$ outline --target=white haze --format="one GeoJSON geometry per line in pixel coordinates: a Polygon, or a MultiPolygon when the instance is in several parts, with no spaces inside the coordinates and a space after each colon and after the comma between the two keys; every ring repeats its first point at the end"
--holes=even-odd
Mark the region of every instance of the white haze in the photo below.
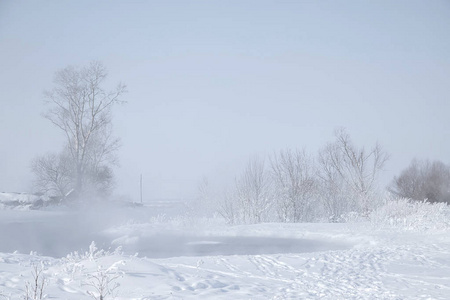
{"type": "MultiPolygon", "coordinates": [[[[24,299],[28,283],[33,282],[32,268],[42,268],[46,299],[99,299],[89,281],[104,275],[117,284],[117,299],[450,299],[450,237],[450,208],[444,203],[414,202],[385,195],[384,187],[416,157],[450,163],[450,84],[450,38],[450,3],[445,1],[332,1],[123,1],[115,0],[43,1],[1,0],[0,5],[0,299],[24,299]],[[30,163],[37,155],[60,151],[66,137],[41,114],[47,110],[42,91],[51,89],[55,72],[67,66],[84,66],[97,59],[109,70],[108,88],[121,81],[127,85],[126,103],[114,108],[112,123],[122,145],[117,154],[120,165],[115,168],[116,191],[104,202],[95,199],[52,205],[49,197],[16,192],[34,192],[30,163]],[[312,157],[333,138],[333,131],[343,126],[357,147],[371,148],[377,141],[391,157],[380,176],[380,188],[359,198],[343,187],[338,196],[330,190],[321,189],[330,199],[352,204],[341,216],[327,215],[325,200],[315,194],[304,196],[311,210],[303,210],[303,218],[317,223],[290,223],[289,215],[280,222],[278,197],[271,197],[258,219],[244,202],[230,202],[232,218],[218,212],[218,201],[241,199],[232,191],[250,157],[265,157],[283,149],[303,149],[312,157]],[[206,197],[199,197],[199,184],[205,180],[209,183],[206,197]],[[143,176],[143,203],[140,203],[139,178],[143,176]],[[268,221],[260,224],[244,224],[249,220],[268,221]]],[[[263,206],[255,202],[251,208],[263,206]]]]}
{"type": "Polygon", "coordinates": [[[32,191],[29,166],[32,157],[50,151],[59,151],[64,138],[60,132],[39,115],[47,109],[43,104],[43,90],[51,89],[54,72],[68,65],[82,66],[93,60],[101,60],[110,72],[110,85],[122,81],[128,85],[127,104],[115,110],[114,127],[123,144],[119,154],[121,167],[117,169],[117,193],[127,195],[136,201],[139,197],[139,176],[143,173],[145,198],[192,198],[196,196],[197,185],[204,176],[219,182],[232,181],[248,157],[255,154],[264,155],[283,148],[304,148],[313,154],[329,140],[335,127],[346,127],[356,144],[368,147],[377,141],[392,155],[381,183],[386,184],[415,157],[449,162],[450,145],[447,138],[450,126],[447,114],[450,109],[448,81],[450,41],[447,37],[450,9],[446,1],[427,3],[419,1],[362,3],[345,1],[322,4],[314,2],[296,2],[276,3],[268,1],[232,2],[226,4],[216,1],[158,3],[107,1],[48,2],[44,5],[25,1],[1,1],[0,6],[0,141],[0,191],[32,191]]]}

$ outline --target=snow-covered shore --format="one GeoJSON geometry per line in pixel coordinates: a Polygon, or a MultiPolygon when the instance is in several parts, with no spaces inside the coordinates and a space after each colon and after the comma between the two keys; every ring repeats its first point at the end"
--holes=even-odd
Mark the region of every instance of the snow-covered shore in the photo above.
{"type": "MultiPolygon", "coordinates": [[[[101,276],[112,279],[109,288],[121,284],[113,291],[117,299],[450,299],[450,237],[447,231],[402,231],[385,228],[376,228],[370,223],[334,224],[268,224],[229,226],[216,222],[169,222],[150,220],[146,222],[141,221],[125,222],[118,226],[96,227],[106,241],[111,242],[109,252],[87,244],[65,257],[42,256],[35,253],[0,253],[0,292],[5,299],[22,299],[27,281],[32,282],[33,266],[40,266],[46,281],[45,292],[47,299],[90,299],[95,290],[91,283],[101,276]],[[167,250],[168,254],[157,259],[149,249],[167,250]],[[157,237],[165,236],[166,240],[157,237]]],[[[42,224],[53,214],[61,218],[62,212],[21,212],[20,220],[24,221],[24,214],[30,213],[28,221],[42,224]]],[[[6,223],[13,224],[19,221],[11,216],[2,220],[2,229],[6,223]]],[[[70,237],[70,227],[63,227],[59,229],[70,237]]],[[[18,235],[16,239],[25,239],[30,237],[18,235]]],[[[75,220],[69,213],[67,220],[75,220]]]]}

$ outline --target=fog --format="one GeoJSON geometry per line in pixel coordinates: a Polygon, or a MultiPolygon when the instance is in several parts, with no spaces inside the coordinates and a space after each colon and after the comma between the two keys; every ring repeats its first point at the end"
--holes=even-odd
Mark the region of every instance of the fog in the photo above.
{"type": "Polygon", "coordinates": [[[450,154],[450,1],[253,1],[168,1],[70,0],[46,1],[0,0],[0,298],[11,299],[285,299],[408,299],[420,296],[431,299],[449,299],[450,154]]]}
{"type": "MultiPolygon", "coordinates": [[[[90,196],[84,199],[85,208],[71,206],[51,207],[38,211],[1,211],[0,251],[36,252],[58,258],[72,251],[87,251],[92,240],[103,250],[122,246],[125,253],[158,258],[177,256],[287,253],[337,249],[349,247],[335,242],[271,236],[251,236],[207,235],[208,224],[191,227],[205,203],[192,204],[199,196],[199,184],[206,179],[212,196],[220,198],[233,187],[251,157],[266,158],[283,149],[302,149],[313,157],[332,139],[335,128],[345,128],[356,146],[368,149],[377,142],[390,156],[378,178],[380,192],[415,157],[449,162],[450,144],[449,98],[450,45],[446,30],[450,27],[450,6],[445,2],[423,3],[419,1],[364,3],[341,1],[325,5],[314,2],[278,3],[267,1],[222,3],[214,1],[160,3],[105,1],[49,2],[45,4],[20,1],[2,1],[0,5],[0,170],[0,192],[37,192],[30,166],[34,158],[45,153],[61,151],[66,140],[64,133],[42,116],[51,108],[43,92],[53,90],[58,70],[71,66],[82,68],[94,61],[100,61],[109,73],[104,88],[109,91],[119,82],[126,84],[128,92],[119,96],[126,103],[115,105],[111,112],[112,133],[120,139],[121,146],[117,152],[118,164],[113,166],[115,188],[108,198],[109,204],[91,204],[90,196]],[[158,224],[161,218],[189,218],[189,222],[178,224],[183,230],[166,228],[171,222],[158,224]],[[112,199],[123,205],[142,201],[143,206],[114,206],[112,199]]],[[[325,221],[324,212],[318,211],[308,220],[325,221]]],[[[220,220],[216,203],[211,203],[210,215],[220,220]]],[[[266,221],[276,220],[274,212],[266,221]]]]}
{"type": "Polygon", "coordinates": [[[151,217],[157,216],[154,207],[141,208],[117,208],[97,207],[98,210],[74,209],[70,213],[66,210],[56,211],[0,211],[0,252],[36,253],[41,255],[59,258],[64,257],[71,253],[89,253],[91,242],[95,243],[96,248],[108,251],[114,251],[119,247],[124,254],[152,258],[165,258],[185,256],[238,255],[272,254],[279,253],[297,253],[344,249],[349,249],[353,245],[348,242],[328,241],[324,239],[303,239],[283,237],[275,237],[270,235],[240,236],[225,234],[211,234],[211,228],[205,225],[187,222],[184,226],[177,228],[172,228],[170,223],[155,224],[151,217]],[[138,230],[149,221],[151,224],[145,230],[138,230]]]}
{"type": "MultiPolygon", "coordinates": [[[[87,247],[92,239],[111,248],[113,240],[100,232],[111,227],[138,218],[142,223],[157,215],[175,213],[156,208],[155,201],[168,200],[188,202],[199,198],[199,185],[206,179],[211,194],[219,198],[232,188],[251,157],[266,158],[283,149],[302,149],[312,156],[332,140],[335,128],[345,128],[355,145],[368,149],[378,142],[390,157],[377,178],[380,192],[414,157],[449,162],[449,100],[450,44],[446,29],[450,27],[450,6],[445,2],[423,3],[419,1],[364,3],[341,1],[326,5],[313,2],[275,3],[270,1],[221,3],[216,1],[188,3],[183,2],[161,3],[105,1],[50,2],[45,5],[23,1],[2,1],[0,5],[0,142],[0,192],[37,192],[31,168],[31,161],[40,154],[61,151],[66,139],[64,133],[42,115],[51,108],[43,93],[54,88],[55,73],[68,66],[83,67],[94,61],[102,62],[109,74],[104,83],[108,90],[120,82],[127,85],[127,92],[120,97],[127,103],[114,106],[111,117],[112,131],[122,144],[117,153],[118,164],[113,166],[115,188],[109,198],[122,201],[137,202],[141,200],[153,209],[135,210],[130,217],[117,208],[98,214],[44,212],[33,224],[15,220],[4,225],[3,238],[10,240],[2,251],[17,249],[42,251],[54,255],[87,247]],[[30,236],[30,240],[13,238],[19,235],[30,236]],[[63,232],[71,232],[70,238],[63,232]]],[[[171,244],[172,240],[197,243],[197,237],[173,235],[166,242],[171,244]]],[[[208,247],[217,248],[225,242],[214,240],[208,247]]],[[[142,245],[155,243],[150,237],[142,245]]]]}
{"type": "Polygon", "coordinates": [[[123,141],[118,156],[121,165],[115,170],[118,194],[139,200],[139,175],[144,175],[144,199],[177,198],[195,198],[198,184],[204,176],[224,187],[233,180],[250,155],[264,155],[286,148],[305,148],[313,154],[331,139],[335,127],[345,127],[357,145],[371,145],[377,141],[392,155],[380,180],[384,186],[415,157],[449,162],[450,143],[447,138],[450,126],[447,114],[450,109],[448,81],[450,41],[447,37],[450,7],[446,1],[427,3],[419,1],[366,3],[339,1],[325,5],[314,2],[276,3],[270,1],[221,3],[216,1],[158,3],[106,1],[49,2],[45,4],[7,0],[0,3],[0,141],[0,191],[33,191],[30,162],[36,155],[60,149],[65,136],[40,115],[49,107],[44,105],[43,91],[52,88],[52,80],[56,71],[69,65],[83,66],[94,60],[102,61],[109,71],[108,84],[126,83],[129,91],[123,98],[127,103],[114,109],[114,132],[123,141]]]}

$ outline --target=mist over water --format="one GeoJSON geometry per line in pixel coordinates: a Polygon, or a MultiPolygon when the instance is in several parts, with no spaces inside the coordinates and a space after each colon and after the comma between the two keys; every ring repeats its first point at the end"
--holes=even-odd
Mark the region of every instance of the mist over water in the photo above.
{"type": "Polygon", "coordinates": [[[87,250],[91,242],[94,241],[101,247],[107,246],[107,242],[99,233],[108,224],[92,218],[92,215],[82,214],[79,212],[63,212],[59,213],[49,212],[29,212],[1,211],[0,215],[2,215],[0,228],[1,252],[10,252],[17,251],[21,253],[29,253],[32,251],[42,255],[58,257],[64,256],[73,251],[87,250]],[[8,214],[7,219],[2,216],[8,214]]]}
{"type": "Polygon", "coordinates": [[[271,236],[231,236],[206,234],[200,227],[181,226],[175,230],[171,228],[162,228],[160,223],[157,229],[144,232],[133,232],[133,224],[144,224],[151,227],[151,218],[157,216],[154,207],[120,208],[102,208],[98,207],[94,210],[56,211],[0,211],[0,252],[17,252],[27,254],[33,251],[45,256],[62,257],[74,251],[85,252],[89,250],[89,245],[94,241],[97,247],[104,250],[113,250],[121,246],[125,254],[144,256],[151,258],[165,258],[183,256],[232,255],[246,255],[284,253],[294,253],[344,249],[349,248],[349,244],[306,239],[282,238],[271,236]],[[124,233],[115,229],[119,226],[130,226],[131,232],[124,233]]]}

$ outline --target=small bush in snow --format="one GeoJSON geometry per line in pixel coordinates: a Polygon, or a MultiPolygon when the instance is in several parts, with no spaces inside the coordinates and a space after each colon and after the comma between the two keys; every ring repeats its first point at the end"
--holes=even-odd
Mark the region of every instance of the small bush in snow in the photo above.
{"type": "Polygon", "coordinates": [[[106,251],[102,249],[98,249],[95,242],[94,241],[90,244],[89,249],[90,250],[83,253],[79,253],[78,251],[75,251],[71,253],[66,256],[65,260],[69,262],[78,262],[80,261],[90,259],[88,260],[94,261],[99,258],[115,254],[122,254],[122,247],[118,247],[113,251],[106,251]]]}
{"type": "Polygon", "coordinates": [[[94,299],[103,300],[110,296],[113,298],[116,296],[116,291],[120,285],[117,281],[123,274],[118,270],[118,264],[123,264],[123,261],[120,261],[105,269],[101,266],[99,266],[96,272],[88,275],[87,279],[84,285],[91,287],[91,291],[87,291],[88,295],[89,295],[94,299]]]}
{"type": "Polygon", "coordinates": [[[74,280],[77,274],[81,275],[85,273],[86,269],[85,262],[88,261],[94,261],[94,262],[103,257],[114,255],[121,255],[123,254],[121,246],[117,247],[113,252],[102,250],[97,248],[95,242],[92,242],[89,247],[89,251],[84,252],[80,253],[76,251],[72,252],[62,259],[64,266],[63,271],[69,274],[71,279],[74,280]]]}
{"type": "Polygon", "coordinates": [[[44,298],[44,289],[47,284],[47,282],[43,274],[43,266],[33,265],[32,276],[34,281],[30,282],[26,282],[24,299],[27,300],[39,300],[44,298]]]}

